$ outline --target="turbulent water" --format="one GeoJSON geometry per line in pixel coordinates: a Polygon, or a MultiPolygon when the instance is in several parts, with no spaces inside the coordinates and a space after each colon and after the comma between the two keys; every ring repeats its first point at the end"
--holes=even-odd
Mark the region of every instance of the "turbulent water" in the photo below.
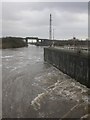
{"type": "Polygon", "coordinates": [[[10,49],[3,50],[1,58],[2,58],[2,114],[3,118],[33,118],[31,117],[38,118],[80,118],[85,115],[88,114],[88,94],[87,94],[89,89],[77,82],[75,80],[64,74],[60,71],[54,67],[49,64],[44,62],[43,57],[43,47],[38,47],[34,46],[30,46],[26,48],[10,49]]]}

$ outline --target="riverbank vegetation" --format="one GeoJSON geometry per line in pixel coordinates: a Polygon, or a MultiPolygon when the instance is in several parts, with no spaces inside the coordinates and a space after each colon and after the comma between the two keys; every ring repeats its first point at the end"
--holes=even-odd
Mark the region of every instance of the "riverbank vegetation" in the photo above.
{"type": "Polygon", "coordinates": [[[25,40],[24,42],[24,39],[19,37],[2,37],[4,38],[0,38],[0,48],[4,49],[9,48],[16,48],[28,46],[28,45],[25,40]]]}

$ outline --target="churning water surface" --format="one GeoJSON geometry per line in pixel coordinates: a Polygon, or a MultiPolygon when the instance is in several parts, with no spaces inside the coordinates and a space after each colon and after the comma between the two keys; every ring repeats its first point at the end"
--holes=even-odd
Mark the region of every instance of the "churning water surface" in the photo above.
{"type": "Polygon", "coordinates": [[[49,64],[44,62],[43,53],[43,47],[38,47],[30,45],[28,46],[30,47],[23,48],[11,49],[7,49],[2,51],[2,114],[3,118],[55,118],[79,118],[83,116],[88,113],[88,97],[87,93],[89,89],[86,87],[77,82],[76,81],[49,64]]]}

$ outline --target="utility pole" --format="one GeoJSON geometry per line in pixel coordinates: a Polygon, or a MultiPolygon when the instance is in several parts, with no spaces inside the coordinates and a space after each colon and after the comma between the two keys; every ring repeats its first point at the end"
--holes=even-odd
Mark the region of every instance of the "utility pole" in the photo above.
{"type": "Polygon", "coordinates": [[[49,39],[52,40],[52,15],[50,13],[50,22],[49,35],[49,39]]]}

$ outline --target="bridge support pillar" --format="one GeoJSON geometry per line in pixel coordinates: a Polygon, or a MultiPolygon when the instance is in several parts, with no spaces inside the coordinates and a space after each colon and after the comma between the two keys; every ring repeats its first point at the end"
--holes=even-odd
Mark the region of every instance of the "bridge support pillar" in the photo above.
{"type": "Polygon", "coordinates": [[[28,43],[28,39],[26,38],[24,38],[26,43],[28,43]]]}
{"type": "Polygon", "coordinates": [[[39,39],[36,40],[38,44],[39,40],[39,39]]]}

